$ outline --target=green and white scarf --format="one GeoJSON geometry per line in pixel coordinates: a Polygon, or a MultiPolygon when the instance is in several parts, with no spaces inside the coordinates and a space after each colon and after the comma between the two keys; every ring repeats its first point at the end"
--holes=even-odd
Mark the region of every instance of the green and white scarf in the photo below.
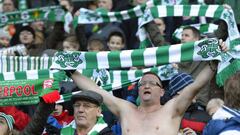
{"type": "Polygon", "coordinates": [[[52,63],[52,57],[38,57],[20,56],[2,56],[1,54],[0,59],[0,73],[9,72],[14,72],[30,70],[34,70],[49,69],[52,63]]]}
{"type": "Polygon", "coordinates": [[[58,21],[64,21],[65,12],[64,11],[60,6],[51,6],[49,7],[45,7],[30,9],[18,11],[16,11],[5,13],[0,15],[0,27],[2,27],[8,24],[13,24],[26,23],[35,21],[40,20],[58,21]]]}
{"type": "Polygon", "coordinates": [[[218,25],[210,23],[211,24],[194,24],[190,25],[182,26],[181,27],[176,29],[173,34],[173,38],[179,41],[181,40],[182,32],[184,28],[190,26],[194,27],[200,31],[200,33],[204,35],[204,34],[209,33],[213,33],[216,29],[217,31],[218,25]]]}
{"type": "MultiPolygon", "coordinates": [[[[102,132],[100,131],[107,127],[107,125],[103,119],[103,115],[102,115],[100,116],[99,116],[96,123],[93,127],[89,132],[87,135],[98,135],[99,132],[102,132]]],[[[73,120],[70,124],[65,127],[63,127],[61,131],[61,135],[74,135],[76,128],[77,128],[75,120],[73,120]]]]}
{"type": "Polygon", "coordinates": [[[111,69],[120,68],[139,67],[143,67],[141,66],[147,67],[172,63],[176,63],[190,61],[201,61],[218,60],[222,61],[223,57],[225,57],[225,54],[221,52],[218,43],[217,39],[211,38],[213,39],[206,39],[194,42],[168,46],[156,47],[141,49],[130,50],[116,51],[92,52],[60,52],[56,53],[54,61],[51,67],[53,69],[69,70],[70,69],[111,69]]]}
{"type": "Polygon", "coordinates": [[[240,36],[237,27],[232,9],[225,9],[223,6],[219,5],[179,5],[169,6],[159,5],[146,10],[146,11],[143,16],[139,19],[139,36],[141,43],[142,48],[147,47],[153,45],[145,44],[143,43],[149,43],[151,42],[147,41],[144,40],[148,40],[146,30],[144,29],[144,25],[149,22],[153,20],[155,18],[171,16],[204,16],[214,18],[218,18],[223,20],[227,23],[230,42],[229,47],[232,51],[233,48],[234,50],[236,45],[232,43],[235,40],[240,40],[240,36]]]}
{"type": "Polygon", "coordinates": [[[125,20],[139,17],[143,15],[145,10],[148,8],[152,7],[152,6],[160,4],[162,2],[159,0],[149,0],[149,1],[141,5],[139,5],[133,8],[128,10],[124,10],[119,12],[100,12],[89,10],[84,8],[80,8],[79,10],[80,14],[79,16],[75,17],[73,23],[75,27],[78,24],[92,24],[108,22],[113,22],[125,20]]]}
{"type": "Polygon", "coordinates": [[[17,72],[7,72],[0,74],[0,96],[1,94],[0,106],[19,105],[24,105],[35,104],[39,102],[39,98],[40,96],[44,99],[51,95],[52,96],[54,96],[56,92],[59,88],[59,81],[63,80],[65,78],[65,74],[64,71],[51,70],[31,70],[33,71],[17,72]]]}
{"type": "Polygon", "coordinates": [[[20,44],[18,45],[9,47],[3,48],[0,49],[0,56],[2,56],[7,55],[5,56],[10,55],[12,55],[16,53],[17,53],[22,56],[28,55],[27,54],[27,50],[25,46],[26,45],[20,44]]]}
{"type": "MultiPolygon", "coordinates": [[[[171,77],[178,73],[177,69],[175,68],[170,64],[167,65],[160,66],[158,67],[148,68],[140,70],[110,70],[109,72],[106,70],[100,70],[101,73],[98,72],[96,73],[95,74],[93,70],[78,70],[79,72],[95,81],[95,82],[105,90],[110,92],[121,88],[126,87],[137,82],[142,76],[145,73],[150,71],[156,73],[163,81],[171,79],[171,77]]],[[[79,93],[80,92],[72,92],[74,93],[69,93],[61,95],[60,100],[56,102],[58,103],[64,102],[70,100],[72,95],[79,93]]]]}

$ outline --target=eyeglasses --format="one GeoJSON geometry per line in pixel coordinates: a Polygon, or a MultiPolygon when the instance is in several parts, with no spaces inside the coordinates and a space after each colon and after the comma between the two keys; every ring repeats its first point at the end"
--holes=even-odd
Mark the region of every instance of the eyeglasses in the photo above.
{"type": "Polygon", "coordinates": [[[141,81],[138,83],[138,87],[145,86],[148,84],[150,87],[159,86],[161,88],[163,88],[162,85],[159,84],[159,83],[152,81],[141,81]]]}
{"type": "Polygon", "coordinates": [[[79,103],[75,103],[77,104],[73,104],[73,107],[77,109],[81,107],[82,106],[84,107],[82,108],[88,109],[97,107],[97,106],[90,103],[81,103],[83,104],[79,103]]]}

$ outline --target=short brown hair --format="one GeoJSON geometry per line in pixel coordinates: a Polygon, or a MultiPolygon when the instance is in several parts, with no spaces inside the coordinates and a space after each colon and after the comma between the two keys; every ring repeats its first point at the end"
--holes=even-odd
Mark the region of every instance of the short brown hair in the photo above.
{"type": "Polygon", "coordinates": [[[225,81],[224,88],[224,101],[225,105],[231,108],[236,109],[240,109],[240,97],[239,99],[240,95],[240,73],[239,71],[236,73],[228,79],[225,81]]]}

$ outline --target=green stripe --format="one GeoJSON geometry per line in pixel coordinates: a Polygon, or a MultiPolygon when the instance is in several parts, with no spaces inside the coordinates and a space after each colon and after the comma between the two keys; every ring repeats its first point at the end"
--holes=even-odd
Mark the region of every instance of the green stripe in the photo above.
{"type": "Polygon", "coordinates": [[[209,6],[205,5],[201,5],[203,6],[200,6],[200,9],[198,15],[201,16],[206,16],[206,12],[209,6]]]}
{"type": "Polygon", "coordinates": [[[31,70],[31,58],[29,56],[27,59],[27,70],[31,70]]]}
{"type": "Polygon", "coordinates": [[[23,80],[27,79],[27,77],[26,72],[22,71],[24,72],[14,72],[15,76],[15,79],[18,80],[23,80]]]}
{"type": "Polygon", "coordinates": [[[10,62],[10,57],[6,57],[7,63],[6,62],[7,66],[6,64],[7,68],[7,72],[10,72],[10,65],[11,67],[10,62]]]}
{"type": "Polygon", "coordinates": [[[187,42],[189,43],[184,43],[181,48],[181,62],[184,62],[190,60],[190,59],[193,60],[194,48],[194,44],[193,46],[194,42],[187,42]]]}
{"type": "Polygon", "coordinates": [[[0,81],[4,80],[4,77],[2,73],[0,75],[0,81]]]}
{"type": "Polygon", "coordinates": [[[52,58],[50,56],[48,59],[48,64],[47,66],[49,69],[52,64],[52,58]]]}
{"type": "Polygon", "coordinates": [[[129,18],[132,18],[136,17],[136,15],[133,9],[131,9],[128,11],[128,15],[131,17],[129,18]]]}
{"type": "Polygon", "coordinates": [[[121,12],[117,12],[114,14],[117,19],[119,20],[123,20],[123,18],[121,14],[119,13],[121,12]]]}
{"type": "Polygon", "coordinates": [[[163,47],[159,47],[156,52],[157,54],[156,58],[157,60],[157,65],[161,64],[165,64],[167,62],[168,64],[169,60],[169,47],[171,46],[161,46],[163,47]]]}
{"type": "Polygon", "coordinates": [[[215,11],[213,19],[214,18],[220,18],[224,10],[224,7],[222,6],[218,6],[217,10],[215,11]]]}
{"type": "Polygon", "coordinates": [[[84,69],[83,71],[82,69],[82,73],[84,76],[91,77],[92,77],[93,73],[94,70],[90,69],[84,69]]]}
{"type": "Polygon", "coordinates": [[[97,57],[96,52],[87,52],[89,53],[85,53],[86,64],[86,68],[92,68],[97,66],[98,68],[97,64],[98,65],[97,57]]]}
{"type": "Polygon", "coordinates": [[[110,51],[112,52],[108,53],[108,57],[107,55],[109,63],[109,67],[111,67],[113,69],[121,67],[120,52],[121,51],[110,51]]]}
{"type": "Polygon", "coordinates": [[[151,8],[150,8],[152,15],[154,18],[159,18],[158,8],[157,7],[153,7],[151,8]]]}
{"type": "Polygon", "coordinates": [[[107,13],[106,14],[102,14],[103,23],[104,22],[110,22],[110,18],[107,13]]]}
{"type": "Polygon", "coordinates": [[[183,5],[183,16],[189,16],[190,15],[191,7],[190,5],[183,5]]]}
{"type": "Polygon", "coordinates": [[[174,6],[166,6],[167,10],[167,16],[174,16],[174,6]]]}
{"type": "Polygon", "coordinates": [[[42,79],[46,78],[50,78],[50,70],[38,70],[38,78],[40,79],[44,78],[42,79]]]}
{"type": "Polygon", "coordinates": [[[121,77],[121,82],[123,82],[127,80],[129,80],[128,77],[127,71],[123,71],[123,69],[120,73],[121,77]]]}
{"type": "Polygon", "coordinates": [[[200,33],[208,32],[209,24],[201,24],[199,29],[200,33]]]}
{"type": "Polygon", "coordinates": [[[140,66],[144,65],[144,56],[143,55],[144,49],[137,49],[133,51],[131,55],[132,64],[134,64],[131,66],[140,66]],[[141,57],[140,55],[141,53],[141,57]]]}

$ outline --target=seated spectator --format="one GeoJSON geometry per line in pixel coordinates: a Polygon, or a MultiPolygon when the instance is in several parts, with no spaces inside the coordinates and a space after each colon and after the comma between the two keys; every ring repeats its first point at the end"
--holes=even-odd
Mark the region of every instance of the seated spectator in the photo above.
{"type": "Polygon", "coordinates": [[[220,108],[224,105],[224,103],[222,99],[218,98],[214,98],[210,100],[209,101],[206,107],[206,110],[210,116],[214,116],[212,115],[220,108]]]}
{"type": "Polygon", "coordinates": [[[224,106],[220,108],[216,111],[212,117],[212,119],[205,128],[203,134],[204,135],[239,135],[240,133],[240,97],[239,99],[240,94],[239,92],[240,86],[240,82],[239,84],[240,78],[240,73],[239,71],[233,75],[228,79],[225,81],[224,86],[224,106]]]}
{"type": "Polygon", "coordinates": [[[90,91],[83,91],[80,93],[72,96],[71,100],[73,104],[74,112],[74,120],[68,125],[61,130],[61,135],[68,135],[83,134],[87,134],[96,133],[99,135],[112,135],[112,131],[108,128],[106,123],[104,121],[101,112],[101,107],[103,100],[102,96],[100,94],[90,91]]]}
{"type": "Polygon", "coordinates": [[[76,37],[77,36],[70,36],[66,38],[63,42],[63,51],[80,51],[80,46],[78,41],[76,37]]]}
{"type": "Polygon", "coordinates": [[[119,31],[112,31],[109,35],[107,41],[107,45],[109,50],[112,51],[121,51],[125,46],[125,37],[123,33],[119,31]]]}

